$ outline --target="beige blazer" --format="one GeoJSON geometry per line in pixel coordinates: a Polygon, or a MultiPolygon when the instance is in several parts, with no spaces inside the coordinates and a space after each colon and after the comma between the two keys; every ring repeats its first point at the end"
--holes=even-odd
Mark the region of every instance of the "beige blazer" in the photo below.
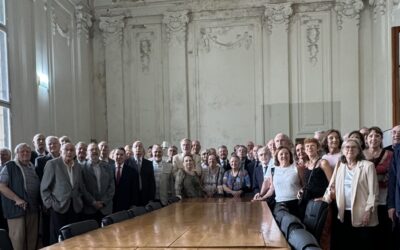
{"type": "Polygon", "coordinates": [[[168,201],[170,197],[171,198],[175,196],[174,180],[174,176],[172,170],[172,164],[162,161],[160,164],[162,165],[162,169],[160,175],[159,186],[156,188],[159,188],[160,201],[164,206],[168,205],[168,201]]]}
{"type": "MultiPolygon", "coordinates": [[[[371,210],[370,222],[368,226],[376,226],[378,223],[377,206],[379,193],[379,189],[375,167],[373,163],[369,161],[364,160],[358,161],[352,181],[352,198],[351,196],[352,204],[351,208],[352,222],[353,227],[362,227],[362,217],[365,211],[371,210]]],[[[343,222],[344,220],[345,205],[344,184],[346,169],[346,164],[341,163],[336,166],[332,177],[330,183],[324,196],[324,201],[330,202],[334,199],[333,194],[330,190],[335,190],[336,200],[339,212],[338,215],[338,219],[343,222]]]]}

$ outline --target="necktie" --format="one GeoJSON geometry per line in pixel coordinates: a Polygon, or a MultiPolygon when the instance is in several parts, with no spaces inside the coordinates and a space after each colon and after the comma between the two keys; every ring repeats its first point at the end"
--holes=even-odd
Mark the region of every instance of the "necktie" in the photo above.
{"type": "Polygon", "coordinates": [[[117,170],[116,181],[118,185],[121,177],[121,167],[122,166],[118,165],[117,170]]]}
{"type": "Polygon", "coordinates": [[[139,189],[142,190],[142,186],[141,173],[141,159],[138,158],[137,160],[137,164],[139,177],[139,189]]]}

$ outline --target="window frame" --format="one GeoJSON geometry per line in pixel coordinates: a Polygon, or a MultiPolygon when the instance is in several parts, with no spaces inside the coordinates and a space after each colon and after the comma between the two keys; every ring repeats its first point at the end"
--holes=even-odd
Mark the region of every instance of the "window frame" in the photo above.
{"type": "Polygon", "coordinates": [[[8,110],[8,123],[5,127],[4,130],[9,133],[3,137],[5,138],[5,139],[3,147],[11,148],[12,144],[11,119],[11,105],[10,74],[9,49],[9,46],[8,41],[9,41],[7,25],[8,24],[7,11],[7,1],[1,0],[3,3],[4,13],[4,24],[0,22],[0,31],[4,32],[6,36],[5,43],[6,48],[5,48],[7,60],[7,73],[6,71],[8,81],[7,82],[8,100],[6,100],[0,99],[0,108],[4,109],[3,108],[8,110]]]}

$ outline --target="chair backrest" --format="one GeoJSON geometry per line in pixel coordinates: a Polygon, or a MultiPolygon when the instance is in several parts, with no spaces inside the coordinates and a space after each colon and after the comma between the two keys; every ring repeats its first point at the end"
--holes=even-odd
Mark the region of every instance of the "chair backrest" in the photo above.
{"type": "Polygon", "coordinates": [[[281,225],[281,220],[282,222],[283,217],[289,214],[290,214],[288,210],[286,209],[276,209],[274,212],[274,216],[276,221],[279,226],[281,225]]]}
{"type": "Polygon", "coordinates": [[[294,229],[290,234],[288,238],[288,241],[290,245],[291,245],[293,250],[320,249],[320,247],[317,241],[313,235],[305,229],[294,229]]]}
{"type": "Polygon", "coordinates": [[[106,216],[102,219],[102,227],[106,226],[123,221],[134,217],[134,214],[126,210],[122,211],[120,211],[113,214],[106,216]]]}
{"type": "Polygon", "coordinates": [[[304,229],[305,227],[299,218],[291,214],[285,214],[287,215],[283,216],[280,226],[281,230],[283,233],[286,239],[288,239],[291,232],[295,229],[304,229]]]}
{"type": "Polygon", "coordinates": [[[13,248],[12,244],[7,231],[4,229],[0,229],[0,249],[3,250],[12,250],[13,248]]]}
{"type": "Polygon", "coordinates": [[[84,220],[86,221],[82,221],[74,223],[69,224],[62,227],[59,231],[59,239],[62,241],[70,238],[99,228],[97,221],[93,220],[84,220]]]}
{"type": "Polygon", "coordinates": [[[133,207],[127,211],[131,213],[135,216],[139,216],[144,214],[148,212],[144,206],[135,206],[133,207]]]}
{"type": "Polygon", "coordinates": [[[179,197],[175,196],[176,197],[172,197],[168,200],[168,204],[171,204],[177,202],[181,200],[179,197]]]}
{"type": "Polygon", "coordinates": [[[310,200],[307,205],[303,222],[305,225],[307,230],[313,234],[315,238],[319,241],[324,227],[328,212],[328,203],[322,201],[318,201],[310,200]]]}
{"type": "Polygon", "coordinates": [[[162,204],[160,202],[156,201],[150,201],[145,207],[145,209],[149,212],[162,208],[162,204]]]}

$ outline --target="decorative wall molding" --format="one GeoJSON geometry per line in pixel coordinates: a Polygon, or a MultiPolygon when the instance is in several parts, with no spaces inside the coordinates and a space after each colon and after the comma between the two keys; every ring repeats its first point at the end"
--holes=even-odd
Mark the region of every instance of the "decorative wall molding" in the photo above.
{"type": "Polygon", "coordinates": [[[307,46],[309,54],[309,60],[312,65],[315,66],[318,61],[319,45],[318,45],[320,37],[320,31],[321,27],[322,19],[318,19],[312,18],[309,16],[305,15],[303,16],[302,17],[302,24],[307,26],[306,27],[306,34],[307,46]]]}
{"type": "Polygon", "coordinates": [[[192,20],[223,20],[236,18],[253,17],[259,17],[263,15],[263,9],[259,8],[243,8],[239,9],[231,9],[215,11],[209,11],[195,12],[191,13],[192,20]]]}
{"type": "Polygon", "coordinates": [[[92,15],[90,14],[90,10],[85,6],[80,4],[75,6],[75,7],[76,27],[78,36],[82,35],[86,38],[86,43],[88,43],[89,39],[89,35],[90,29],[92,26],[92,20],[91,22],[92,15]]]}
{"type": "Polygon", "coordinates": [[[373,13],[374,13],[373,17],[374,21],[375,21],[379,14],[381,16],[385,15],[386,11],[386,0],[369,0],[369,3],[372,7],[373,5],[373,13]]]}
{"type": "Polygon", "coordinates": [[[294,10],[295,13],[314,12],[328,11],[332,9],[334,5],[333,2],[314,2],[316,3],[300,4],[296,4],[293,6],[294,10]]]}
{"type": "Polygon", "coordinates": [[[116,40],[118,41],[120,45],[122,45],[123,35],[123,29],[125,26],[124,19],[126,18],[123,16],[112,16],[108,17],[104,16],[99,18],[101,19],[100,20],[99,27],[103,34],[103,42],[105,46],[116,40]]]}
{"type": "Polygon", "coordinates": [[[211,44],[219,48],[223,48],[227,49],[238,48],[243,47],[248,50],[251,46],[253,41],[253,37],[252,32],[254,25],[250,24],[251,25],[247,25],[245,30],[239,30],[241,31],[236,30],[234,26],[212,27],[205,27],[200,29],[200,34],[201,36],[199,41],[198,41],[200,49],[208,53],[211,49],[211,44]],[[234,37],[234,40],[223,41],[220,37],[230,35],[230,37],[234,37]]]}
{"type": "Polygon", "coordinates": [[[149,32],[140,32],[136,33],[136,37],[139,45],[140,59],[142,72],[145,73],[149,72],[151,60],[151,57],[153,42],[155,35],[153,31],[149,32]]]}
{"type": "Polygon", "coordinates": [[[68,25],[64,26],[60,25],[58,22],[54,7],[51,7],[50,16],[51,21],[51,25],[52,35],[54,36],[58,33],[59,35],[67,40],[67,45],[69,48],[71,41],[71,29],[68,25]]]}
{"type": "Polygon", "coordinates": [[[265,7],[265,12],[264,12],[267,23],[267,29],[270,34],[275,26],[278,25],[284,25],[286,32],[288,28],[290,20],[290,16],[293,14],[292,3],[283,3],[281,4],[266,4],[265,7]]]}
{"type": "Polygon", "coordinates": [[[169,12],[164,13],[163,20],[162,22],[165,24],[166,30],[166,39],[168,43],[175,44],[181,44],[186,42],[186,38],[187,24],[189,23],[189,19],[188,10],[183,10],[185,11],[169,12]]]}
{"type": "Polygon", "coordinates": [[[342,27],[343,23],[343,18],[352,19],[356,21],[357,26],[359,26],[360,20],[360,11],[362,10],[364,6],[362,0],[339,0],[341,1],[337,1],[335,6],[335,10],[337,13],[337,25],[339,30],[340,30],[344,27],[342,27]]]}

